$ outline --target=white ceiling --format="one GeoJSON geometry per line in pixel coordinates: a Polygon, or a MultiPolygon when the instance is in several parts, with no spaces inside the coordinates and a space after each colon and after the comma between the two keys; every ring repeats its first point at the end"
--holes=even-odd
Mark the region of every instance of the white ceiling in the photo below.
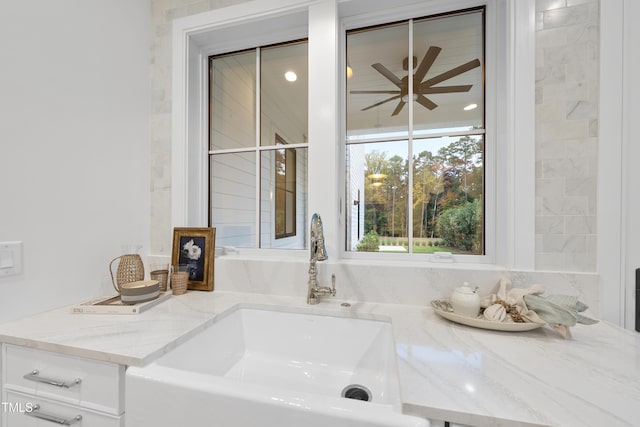
{"type": "MultiPolygon", "coordinates": [[[[347,43],[347,60],[353,71],[353,77],[347,81],[347,98],[348,128],[352,130],[385,127],[406,126],[408,115],[408,107],[404,107],[398,116],[390,117],[396,107],[399,101],[395,100],[363,112],[359,110],[394,95],[390,94],[349,94],[353,90],[396,90],[396,86],[371,66],[375,62],[383,65],[399,78],[405,77],[409,73],[401,67],[403,60],[408,57],[408,24],[350,33],[347,43]]],[[[431,20],[415,21],[413,28],[414,35],[413,42],[414,55],[418,65],[431,45],[442,49],[423,81],[438,75],[477,58],[483,64],[482,39],[482,13],[479,12],[431,20]]],[[[479,105],[483,104],[483,65],[436,85],[437,86],[464,85],[473,84],[472,89],[466,93],[453,93],[430,95],[426,96],[439,106],[429,111],[420,104],[414,103],[414,123],[430,128],[436,127],[457,126],[463,123],[481,124],[482,113],[481,108],[468,112],[461,109],[472,102],[479,105]]]]}

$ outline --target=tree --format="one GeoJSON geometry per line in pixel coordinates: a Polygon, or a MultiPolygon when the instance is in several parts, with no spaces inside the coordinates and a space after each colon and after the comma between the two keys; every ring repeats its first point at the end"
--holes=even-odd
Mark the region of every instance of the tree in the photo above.
{"type": "Polygon", "coordinates": [[[448,176],[453,184],[455,180],[464,194],[464,201],[469,201],[469,175],[473,173],[477,167],[482,168],[482,143],[483,139],[479,137],[464,136],[439,150],[438,154],[448,167],[448,176]]]}
{"type": "Polygon", "coordinates": [[[434,157],[430,151],[423,151],[414,157],[413,166],[414,175],[413,182],[413,233],[414,237],[424,237],[428,235],[429,223],[429,208],[431,205],[431,211],[435,210],[435,203],[437,203],[437,197],[433,204],[431,200],[442,191],[442,187],[438,173],[437,164],[434,157]]]}
{"type": "Polygon", "coordinates": [[[466,251],[473,250],[477,252],[481,251],[482,239],[482,228],[481,223],[482,213],[479,200],[471,202],[467,202],[462,206],[450,209],[442,213],[438,219],[437,226],[438,234],[442,238],[444,245],[466,251]]]}
{"type": "Polygon", "coordinates": [[[387,152],[374,150],[365,154],[365,174],[366,178],[365,193],[365,217],[364,232],[375,231],[379,234],[386,233],[386,229],[387,221],[385,209],[385,195],[380,189],[384,184],[387,174],[389,166],[388,165],[387,152]]]}
{"type": "Polygon", "coordinates": [[[372,230],[365,234],[365,235],[357,245],[357,251],[375,252],[379,251],[379,245],[380,241],[379,236],[375,231],[372,230]]]}
{"type": "Polygon", "coordinates": [[[374,150],[365,154],[365,233],[373,230],[380,236],[408,236],[408,209],[412,209],[413,222],[411,229],[414,237],[440,237],[447,240],[450,246],[467,251],[476,248],[482,249],[482,235],[483,157],[482,137],[476,136],[463,136],[438,150],[437,155],[425,150],[412,157],[412,200],[408,200],[409,192],[409,160],[397,154],[389,158],[387,152],[374,150]]]}
{"type": "MultiPolygon", "coordinates": [[[[389,159],[387,173],[387,177],[385,189],[387,196],[387,209],[389,213],[386,218],[391,219],[391,235],[395,237],[398,233],[401,236],[407,236],[406,229],[407,208],[408,182],[408,162],[403,158],[397,155],[395,155],[389,159]]],[[[390,232],[388,227],[387,232],[390,232]]]]}

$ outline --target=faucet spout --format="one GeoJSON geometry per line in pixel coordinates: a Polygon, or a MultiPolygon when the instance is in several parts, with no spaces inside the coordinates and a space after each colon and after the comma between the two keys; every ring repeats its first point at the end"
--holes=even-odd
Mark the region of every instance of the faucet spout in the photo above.
{"type": "Polygon", "coordinates": [[[328,259],[328,256],[324,242],[324,238],[322,221],[319,214],[315,213],[311,217],[310,232],[310,260],[307,299],[307,304],[318,304],[320,296],[329,294],[335,297],[335,276],[331,277],[334,284],[332,288],[319,286],[317,279],[317,271],[316,262],[328,259]]]}
{"type": "Polygon", "coordinates": [[[324,242],[323,226],[321,218],[319,214],[314,213],[311,219],[310,230],[310,260],[314,259],[314,257],[316,261],[323,261],[329,258],[325,247],[324,242]]]}

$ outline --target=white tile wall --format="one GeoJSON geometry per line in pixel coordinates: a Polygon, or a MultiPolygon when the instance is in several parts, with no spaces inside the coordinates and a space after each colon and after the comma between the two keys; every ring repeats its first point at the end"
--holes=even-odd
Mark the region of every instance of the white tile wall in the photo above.
{"type": "Polygon", "coordinates": [[[151,0],[151,27],[152,35],[151,58],[151,160],[151,248],[150,253],[158,255],[167,255],[171,253],[172,232],[171,225],[171,73],[171,30],[172,20],[178,17],[186,16],[243,2],[247,0],[212,0],[208,1],[194,0],[151,0]]]}
{"type": "Polygon", "coordinates": [[[599,1],[537,0],[536,6],[536,270],[594,272],[596,267],[596,170],[598,135],[598,91],[599,1]]]}

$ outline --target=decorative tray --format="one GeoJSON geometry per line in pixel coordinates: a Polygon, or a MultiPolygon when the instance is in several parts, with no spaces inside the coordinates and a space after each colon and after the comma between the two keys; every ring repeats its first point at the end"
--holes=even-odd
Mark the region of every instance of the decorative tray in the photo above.
{"type": "Polygon", "coordinates": [[[166,300],[172,296],[171,291],[160,292],[158,297],[152,300],[132,304],[122,302],[120,295],[114,295],[97,298],[78,304],[71,306],[71,313],[92,314],[139,314],[166,300]]]}
{"type": "Polygon", "coordinates": [[[513,332],[520,331],[526,331],[536,329],[544,325],[543,323],[537,323],[527,322],[523,323],[507,322],[498,322],[486,320],[479,317],[477,318],[473,318],[459,315],[454,313],[448,300],[431,300],[431,305],[436,313],[442,317],[456,323],[483,329],[502,331],[509,331],[513,332]]]}

